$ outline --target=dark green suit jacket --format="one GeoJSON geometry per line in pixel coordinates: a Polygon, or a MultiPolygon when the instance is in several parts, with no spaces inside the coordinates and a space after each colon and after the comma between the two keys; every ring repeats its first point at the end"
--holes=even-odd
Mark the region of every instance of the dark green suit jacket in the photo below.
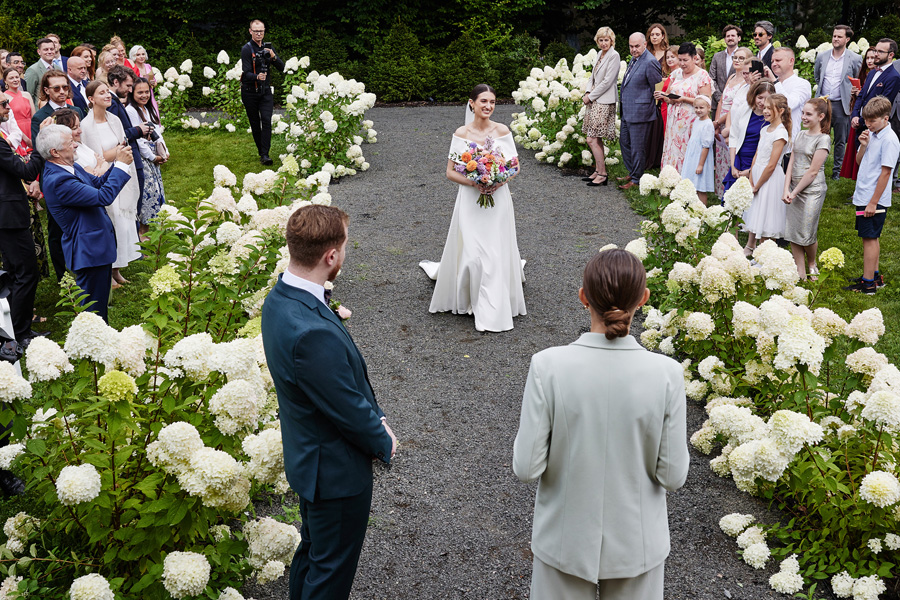
{"type": "MultiPolygon", "coordinates": [[[[34,147],[35,141],[40,129],[40,125],[43,121],[45,119],[53,114],[58,109],[54,109],[49,102],[48,102],[32,116],[31,131],[32,146],[34,147]]],[[[73,109],[78,115],[79,119],[83,120],[85,115],[83,111],[79,107],[72,105],[67,105],[65,108],[73,109]]]]}
{"type": "Polygon", "coordinates": [[[262,335],[267,362],[278,396],[286,474],[291,487],[304,499],[311,501],[354,496],[364,491],[372,480],[372,458],[389,462],[392,443],[381,421],[384,414],[379,407],[368,379],[365,361],[340,319],[319,300],[307,291],[286,284],[280,278],[265,300],[262,311],[262,335]]]}

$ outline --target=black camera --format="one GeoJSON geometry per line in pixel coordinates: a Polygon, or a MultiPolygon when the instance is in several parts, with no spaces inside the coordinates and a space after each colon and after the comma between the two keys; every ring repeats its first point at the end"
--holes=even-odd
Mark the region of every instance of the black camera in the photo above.
{"type": "Polygon", "coordinates": [[[254,52],[254,58],[259,66],[258,73],[268,73],[270,57],[268,50],[273,48],[271,44],[267,42],[262,44],[261,48],[254,52]]]}
{"type": "Polygon", "coordinates": [[[155,131],[155,127],[153,123],[149,122],[145,122],[144,125],[146,125],[149,130],[147,136],[149,140],[155,142],[160,139],[160,134],[155,131]]]}

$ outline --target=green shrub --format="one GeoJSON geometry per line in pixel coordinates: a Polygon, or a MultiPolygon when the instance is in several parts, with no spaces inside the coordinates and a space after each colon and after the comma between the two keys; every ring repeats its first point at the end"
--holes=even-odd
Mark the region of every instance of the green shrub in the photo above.
{"type": "Polygon", "coordinates": [[[543,54],[543,58],[546,65],[555,65],[560,59],[565,58],[568,64],[572,64],[576,55],[576,50],[564,42],[555,41],[547,44],[544,49],[543,54]]]}
{"type": "Polygon", "coordinates": [[[435,67],[434,71],[436,88],[435,99],[439,101],[461,101],[467,98],[472,88],[479,83],[487,83],[495,87],[497,78],[497,71],[492,63],[496,64],[501,61],[490,61],[484,47],[475,43],[468,32],[464,32],[458,39],[449,44],[445,49],[436,51],[435,56],[435,67]]]}
{"type": "Polygon", "coordinates": [[[893,14],[888,14],[877,20],[872,27],[866,30],[861,37],[866,37],[870,44],[874,46],[880,38],[889,38],[895,40],[900,40],[900,16],[893,14]]]}
{"type": "Polygon", "coordinates": [[[527,78],[532,67],[541,66],[540,53],[540,41],[536,38],[523,33],[510,38],[498,63],[498,71],[495,88],[500,96],[509,97],[518,86],[519,82],[527,78]]]}
{"type": "Polygon", "coordinates": [[[427,52],[413,32],[404,23],[398,22],[391,29],[388,35],[377,45],[368,62],[367,85],[383,101],[387,102],[413,100],[427,97],[430,79],[431,65],[427,52]]]}
{"type": "Polygon", "coordinates": [[[332,32],[321,28],[311,38],[307,39],[302,49],[299,49],[297,55],[301,56],[305,54],[309,56],[311,68],[321,73],[328,74],[337,71],[345,74],[345,67],[349,60],[349,51],[345,43],[332,32]]]}

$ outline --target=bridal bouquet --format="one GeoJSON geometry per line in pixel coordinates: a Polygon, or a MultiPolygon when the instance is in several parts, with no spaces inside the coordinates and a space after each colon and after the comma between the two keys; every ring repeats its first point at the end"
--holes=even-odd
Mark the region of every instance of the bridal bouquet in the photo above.
{"type": "MultiPolygon", "coordinates": [[[[487,186],[504,183],[518,172],[519,168],[518,158],[514,157],[509,160],[504,159],[501,148],[494,145],[494,139],[487,137],[483,146],[479,146],[473,142],[468,142],[468,149],[461,153],[451,152],[451,159],[456,163],[455,170],[477,184],[487,186]]],[[[481,193],[478,199],[479,206],[485,208],[494,206],[494,202],[491,194],[481,193]]]]}

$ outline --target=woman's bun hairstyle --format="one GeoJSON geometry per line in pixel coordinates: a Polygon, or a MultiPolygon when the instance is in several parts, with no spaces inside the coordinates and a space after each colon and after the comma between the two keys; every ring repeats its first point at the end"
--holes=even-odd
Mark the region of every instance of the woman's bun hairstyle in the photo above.
{"type": "Polygon", "coordinates": [[[633,253],[620,249],[614,249],[600,252],[589,261],[584,270],[583,289],[588,302],[607,328],[605,335],[610,340],[628,335],[632,311],[641,303],[646,285],[646,271],[640,260],[633,253]]]}

